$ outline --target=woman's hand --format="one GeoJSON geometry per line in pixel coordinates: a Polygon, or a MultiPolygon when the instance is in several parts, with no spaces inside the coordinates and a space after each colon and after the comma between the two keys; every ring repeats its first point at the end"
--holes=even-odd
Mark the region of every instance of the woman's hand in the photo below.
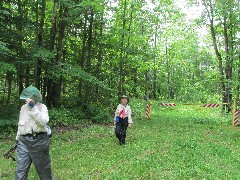
{"type": "Polygon", "coordinates": [[[33,100],[31,98],[27,98],[26,100],[26,104],[28,104],[33,100]]]}
{"type": "Polygon", "coordinates": [[[132,124],[128,124],[128,127],[131,128],[132,128],[132,124]]]}
{"type": "Polygon", "coordinates": [[[32,109],[35,105],[35,104],[33,100],[29,98],[26,99],[26,104],[28,104],[32,109]]]}

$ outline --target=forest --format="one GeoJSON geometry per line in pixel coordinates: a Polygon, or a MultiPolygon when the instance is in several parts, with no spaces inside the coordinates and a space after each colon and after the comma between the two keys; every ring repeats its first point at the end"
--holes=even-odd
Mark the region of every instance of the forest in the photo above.
{"type": "MultiPolygon", "coordinates": [[[[240,0],[0,0],[0,146],[0,180],[13,179],[16,173],[16,163],[11,159],[19,161],[20,143],[16,136],[20,122],[19,110],[25,102],[19,99],[22,91],[29,86],[34,86],[41,91],[43,98],[45,117],[49,117],[49,125],[52,131],[50,154],[52,165],[52,173],[55,179],[177,179],[240,179],[240,151],[239,144],[240,132],[238,128],[240,79],[240,0]],[[114,120],[114,113],[122,95],[128,102],[133,122],[130,127],[125,124],[124,144],[117,142],[114,120]],[[160,105],[165,103],[176,104],[176,106],[167,107],[160,105]],[[216,107],[202,105],[214,103],[216,107]],[[148,114],[146,118],[146,105],[148,114]]],[[[44,130],[34,132],[32,126],[32,133],[23,133],[18,135],[35,139],[36,134],[51,141],[44,130]]],[[[29,171],[28,179],[39,179],[39,174],[32,164],[29,171]]],[[[28,102],[31,111],[36,104],[28,102]]]]}
{"type": "MultiPolygon", "coordinates": [[[[145,96],[160,101],[164,100],[171,101],[210,103],[208,102],[232,103],[234,98],[238,98],[240,75],[240,34],[239,17],[240,9],[239,0],[187,0],[182,2],[171,0],[118,0],[51,0],[37,0],[33,1],[21,0],[1,0],[0,5],[0,100],[3,104],[19,104],[19,96],[24,88],[33,85],[41,90],[44,100],[48,107],[80,107],[87,112],[100,106],[106,108],[116,103],[119,95],[125,94],[133,98],[141,98],[145,96]],[[185,10],[190,8],[194,11],[200,10],[197,17],[190,14],[185,10]]],[[[229,111],[229,106],[223,105],[223,110],[229,111]]]]}

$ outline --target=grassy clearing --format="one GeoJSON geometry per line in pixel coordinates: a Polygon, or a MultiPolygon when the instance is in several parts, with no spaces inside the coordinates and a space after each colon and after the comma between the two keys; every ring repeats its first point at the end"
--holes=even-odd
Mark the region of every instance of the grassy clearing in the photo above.
{"type": "MultiPolygon", "coordinates": [[[[55,134],[52,139],[51,153],[54,176],[56,180],[95,179],[240,179],[240,159],[239,155],[240,151],[239,147],[240,129],[231,127],[231,116],[224,116],[220,115],[220,109],[205,109],[188,106],[183,106],[172,108],[161,109],[155,105],[152,110],[151,120],[146,121],[145,116],[145,104],[135,101],[131,101],[132,108],[134,112],[134,127],[128,130],[127,143],[123,148],[119,146],[114,134],[113,127],[96,125],[79,130],[75,130],[61,134],[59,133],[55,134]]],[[[0,179],[13,179],[15,167],[15,163],[8,160],[2,160],[0,163],[0,179]]],[[[1,140],[1,152],[5,152],[13,141],[1,140]]],[[[38,179],[34,168],[31,168],[29,179],[38,179]]]]}

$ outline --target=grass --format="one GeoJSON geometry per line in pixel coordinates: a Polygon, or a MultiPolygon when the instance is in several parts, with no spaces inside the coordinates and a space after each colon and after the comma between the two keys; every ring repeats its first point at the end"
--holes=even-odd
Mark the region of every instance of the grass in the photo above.
{"type": "MultiPolygon", "coordinates": [[[[69,131],[64,133],[55,133],[52,138],[51,153],[53,173],[56,180],[97,179],[240,179],[240,150],[239,145],[240,133],[240,129],[231,127],[231,116],[222,116],[219,109],[211,109],[187,106],[179,106],[172,108],[161,108],[154,104],[151,115],[151,120],[145,120],[145,104],[141,102],[133,100],[131,103],[134,114],[134,125],[132,129],[128,129],[127,140],[127,144],[123,147],[119,146],[115,137],[113,127],[109,126],[94,125],[78,130],[69,131]]],[[[15,163],[9,160],[0,160],[0,179],[13,179],[15,167],[15,163]]],[[[0,150],[3,154],[13,143],[13,140],[1,140],[1,146],[0,150]]],[[[32,166],[29,175],[29,179],[39,179],[34,169],[32,166]]]]}

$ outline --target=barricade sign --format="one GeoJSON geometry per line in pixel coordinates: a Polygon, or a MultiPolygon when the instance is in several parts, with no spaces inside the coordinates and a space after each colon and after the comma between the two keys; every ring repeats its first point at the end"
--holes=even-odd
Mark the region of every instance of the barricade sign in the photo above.
{"type": "Polygon", "coordinates": [[[233,112],[232,110],[233,114],[232,117],[233,115],[233,122],[232,123],[233,127],[239,126],[238,125],[239,113],[239,109],[238,111],[236,104],[236,99],[234,102],[233,108],[233,112]]]}
{"type": "Polygon", "coordinates": [[[216,108],[220,106],[220,104],[204,104],[203,107],[216,108]]]}
{"type": "MultiPolygon", "coordinates": [[[[218,108],[222,106],[220,105],[229,105],[229,103],[212,103],[200,104],[202,103],[195,104],[197,103],[191,104],[179,104],[181,105],[174,103],[160,103],[160,107],[168,107],[166,108],[162,108],[164,109],[179,110],[192,110],[188,108],[186,109],[183,107],[186,106],[195,106],[199,108],[196,110],[202,110],[206,108],[218,108]],[[177,108],[178,107],[180,108],[177,108]]],[[[233,121],[232,123],[234,127],[237,126],[238,126],[238,118],[240,111],[238,110],[236,110],[236,105],[234,105],[233,115],[233,121]]],[[[150,102],[146,107],[146,118],[149,119],[150,119],[150,114],[152,106],[152,102],[150,102]]],[[[195,107],[194,109],[196,109],[195,107]]]]}
{"type": "Polygon", "coordinates": [[[176,106],[176,104],[174,103],[162,103],[159,105],[164,106],[170,106],[168,107],[176,106]]]}
{"type": "Polygon", "coordinates": [[[147,103],[146,112],[146,118],[149,119],[150,119],[150,114],[152,102],[151,101],[148,105],[147,103]]]}
{"type": "Polygon", "coordinates": [[[234,126],[238,126],[238,122],[239,114],[239,110],[235,110],[234,115],[234,126]]]}

